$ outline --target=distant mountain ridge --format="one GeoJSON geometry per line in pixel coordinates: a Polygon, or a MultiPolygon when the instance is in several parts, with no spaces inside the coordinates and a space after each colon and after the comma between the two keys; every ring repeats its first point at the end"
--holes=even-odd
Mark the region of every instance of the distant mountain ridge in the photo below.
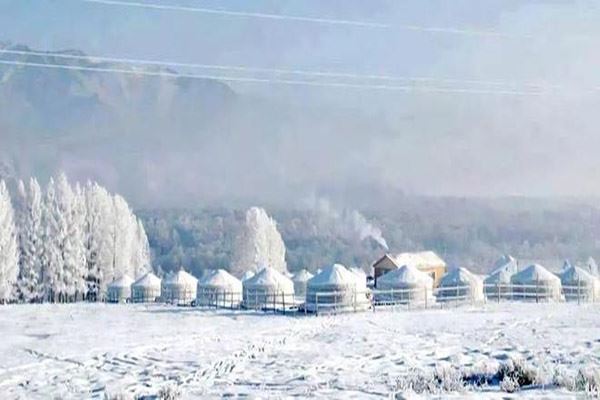
{"type": "MultiPolygon", "coordinates": [[[[227,84],[216,80],[166,76],[153,76],[80,70],[57,69],[29,66],[0,64],[0,136],[2,140],[0,159],[13,166],[17,174],[23,176],[31,175],[48,176],[60,168],[76,178],[92,178],[117,183],[125,170],[133,176],[144,171],[135,170],[143,161],[139,156],[140,149],[144,153],[168,149],[170,145],[188,141],[189,146],[194,147],[194,137],[221,124],[222,117],[234,107],[238,96],[227,84]],[[138,154],[132,154],[132,147],[138,154]]],[[[0,53],[0,60],[45,64],[87,67],[117,68],[122,70],[178,73],[172,69],[153,66],[98,62],[90,58],[72,59],[57,57],[62,54],[87,57],[81,50],[68,49],[54,52],[49,50],[42,55],[0,53]]],[[[2,42],[0,49],[28,52],[34,51],[29,47],[2,42]]]]}

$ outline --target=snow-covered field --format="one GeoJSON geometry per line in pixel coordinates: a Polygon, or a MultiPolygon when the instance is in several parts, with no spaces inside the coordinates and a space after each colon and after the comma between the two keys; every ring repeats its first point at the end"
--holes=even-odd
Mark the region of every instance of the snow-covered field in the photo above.
{"type": "MultiPolygon", "coordinates": [[[[104,394],[155,394],[165,385],[178,386],[184,398],[219,398],[223,396],[245,396],[267,398],[297,397],[334,398],[388,398],[412,385],[417,377],[448,365],[471,371],[492,370],[511,357],[519,356],[545,378],[560,371],[574,376],[582,367],[591,371],[600,366],[600,305],[506,303],[442,310],[382,311],[332,316],[285,316],[242,312],[212,311],[156,305],[147,306],[90,304],[5,306],[0,309],[0,389],[1,399],[104,398],[104,394]]],[[[535,398],[573,398],[577,395],[563,388],[537,385],[511,395],[535,398]]],[[[481,388],[470,388],[437,396],[503,398],[510,397],[495,384],[481,388]]]]}

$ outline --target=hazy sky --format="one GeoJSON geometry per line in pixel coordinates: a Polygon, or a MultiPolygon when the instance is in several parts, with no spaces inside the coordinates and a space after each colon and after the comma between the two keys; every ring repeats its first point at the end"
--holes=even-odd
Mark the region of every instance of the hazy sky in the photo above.
{"type": "MultiPolygon", "coordinates": [[[[423,1],[258,1],[142,0],[138,2],[383,23],[389,27],[363,27],[114,6],[71,0],[0,0],[0,39],[48,50],[75,48],[90,54],[213,64],[436,78],[428,87],[451,89],[449,93],[395,92],[375,90],[295,87],[259,84],[231,84],[236,92],[321,109],[324,120],[331,114],[328,129],[274,144],[271,151],[282,153],[275,161],[281,180],[306,188],[336,182],[371,181],[410,193],[465,195],[600,195],[600,157],[599,72],[600,14],[598,3],[579,1],[519,1],[515,0],[423,1]],[[346,115],[358,118],[352,127],[347,127],[346,115]],[[315,160],[315,169],[305,169],[307,160],[315,160]],[[318,149],[320,141],[327,143],[323,152],[318,149]]],[[[374,83],[359,78],[355,83],[374,83]]]]}

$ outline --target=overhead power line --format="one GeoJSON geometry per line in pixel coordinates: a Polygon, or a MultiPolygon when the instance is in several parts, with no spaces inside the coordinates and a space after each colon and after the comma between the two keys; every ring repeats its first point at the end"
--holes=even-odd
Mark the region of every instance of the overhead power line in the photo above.
{"type": "Polygon", "coordinates": [[[446,27],[424,26],[412,24],[394,24],[377,22],[339,19],[310,17],[268,13],[239,11],[228,10],[200,7],[194,7],[171,4],[116,0],[78,0],[84,2],[112,6],[161,10],[218,15],[233,17],[269,19],[272,20],[291,21],[329,25],[343,25],[364,28],[387,29],[396,29],[435,34],[446,34],[470,36],[483,36],[503,38],[526,38],[530,39],[534,37],[526,34],[514,34],[489,30],[482,30],[459,28],[446,27]]]}
{"type": "Polygon", "coordinates": [[[342,88],[362,90],[371,90],[430,93],[467,94],[509,96],[535,96],[544,95],[544,91],[511,90],[464,88],[448,88],[428,86],[395,85],[377,84],[362,84],[341,82],[309,81],[289,79],[241,77],[211,74],[197,74],[179,73],[167,71],[156,71],[140,70],[111,67],[104,67],[84,66],[9,60],[0,60],[0,65],[9,65],[25,67],[70,70],[109,73],[116,73],[141,76],[199,79],[238,83],[285,85],[330,88],[342,88]]]}
{"type": "Polygon", "coordinates": [[[60,59],[118,63],[123,64],[158,66],[165,67],[178,67],[194,69],[215,70],[258,73],[267,73],[271,74],[304,76],[316,78],[335,78],[359,80],[374,80],[419,83],[476,85],[489,86],[501,86],[513,88],[520,87],[526,87],[530,89],[559,89],[559,86],[542,83],[519,83],[490,80],[419,77],[413,77],[371,74],[362,74],[339,72],[296,69],[266,68],[234,65],[203,64],[165,61],[129,58],[89,55],[83,55],[42,51],[5,49],[0,49],[0,54],[23,55],[56,58],[60,59]]]}

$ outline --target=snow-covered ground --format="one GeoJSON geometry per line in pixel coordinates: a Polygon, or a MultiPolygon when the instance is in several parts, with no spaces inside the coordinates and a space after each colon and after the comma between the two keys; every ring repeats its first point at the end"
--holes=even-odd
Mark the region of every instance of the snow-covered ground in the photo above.
{"type": "MultiPolygon", "coordinates": [[[[162,306],[84,304],[4,306],[0,308],[0,391],[2,399],[103,398],[105,394],[153,394],[166,385],[179,386],[184,398],[218,398],[225,395],[270,398],[311,396],[317,398],[387,398],[411,385],[411,377],[450,365],[466,370],[489,371],[508,358],[518,355],[529,365],[539,369],[542,376],[561,370],[574,374],[583,367],[590,371],[600,366],[600,305],[505,303],[476,307],[468,306],[443,310],[382,311],[332,316],[287,316],[242,312],[212,311],[162,306]]],[[[574,398],[575,394],[563,388],[535,386],[514,394],[532,398],[574,398]]],[[[468,397],[507,398],[497,385],[482,388],[471,388],[464,392],[442,393],[440,397],[468,397]]]]}

